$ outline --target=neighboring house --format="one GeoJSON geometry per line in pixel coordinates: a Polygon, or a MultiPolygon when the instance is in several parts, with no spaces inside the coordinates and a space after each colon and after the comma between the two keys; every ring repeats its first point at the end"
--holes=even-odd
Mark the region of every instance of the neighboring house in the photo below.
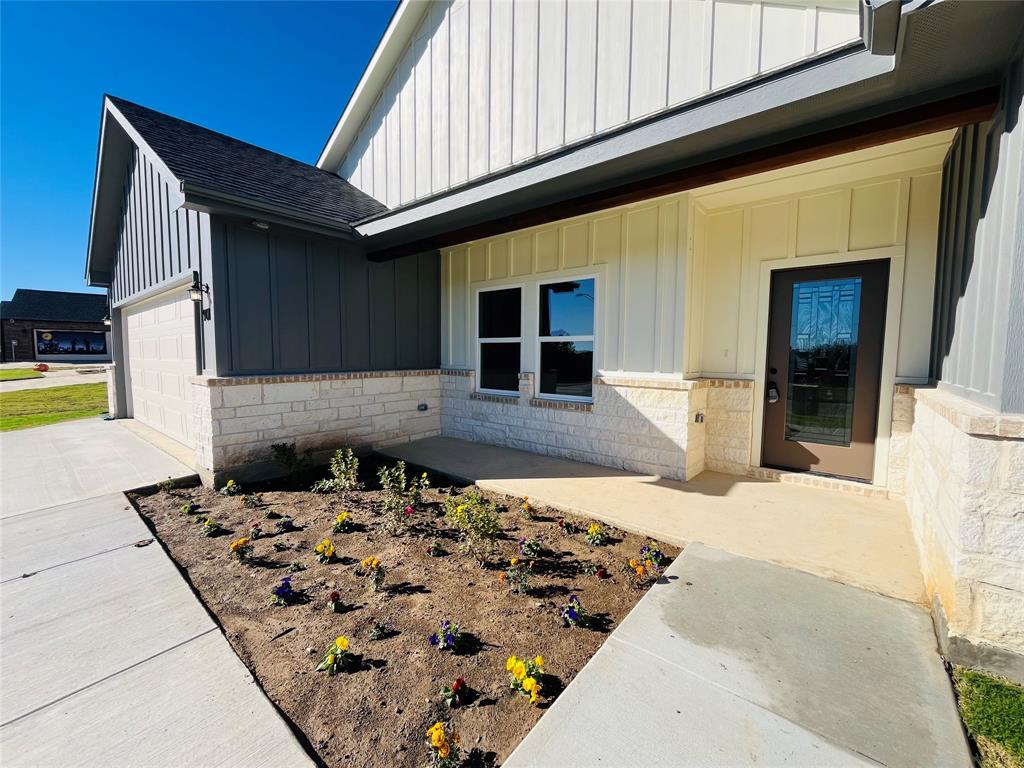
{"type": "Polygon", "coordinates": [[[688,0],[637,3],[537,2],[402,2],[314,168],[117,99],[105,98],[86,279],[111,290],[115,368],[112,411],[139,419],[195,448],[197,468],[207,481],[260,469],[274,441],[295,440],[300,448],[383,444],[441,434],[685,480],[704,470],[808,482],[906,500],[941,635],[953,659],[980,651],[1024,670],[1024,215],[1022,211],[1024,4],[1017,2],[779,2],[688,0]]]}
{"type": "Polygon", "coordinates": [[[0,362],[27,361],[54,362],[109,362],[111,358],[109,333],[110,329],[104,320],[108,315],[108,299],[106,295],[56,291],[17,289],[11,300],[0,303],[0,362]]]}

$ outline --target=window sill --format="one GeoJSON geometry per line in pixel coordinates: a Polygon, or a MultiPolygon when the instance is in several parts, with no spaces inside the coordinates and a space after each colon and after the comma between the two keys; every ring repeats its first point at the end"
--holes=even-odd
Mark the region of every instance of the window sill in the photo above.
{"type": "Polygon", "coordinates": [[[563,400],[542,398],[531,398],[529,402],[531,407],[535,407],[588,413],[593,411],[593,402],[563,400]]]}

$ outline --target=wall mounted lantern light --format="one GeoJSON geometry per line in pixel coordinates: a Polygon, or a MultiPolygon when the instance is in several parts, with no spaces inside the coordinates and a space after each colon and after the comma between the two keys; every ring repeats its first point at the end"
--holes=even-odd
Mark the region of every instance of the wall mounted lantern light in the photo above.
{"type": "Polygon", "coordinates": [[[112,321],[111,317],[108,315],[102,319],[103,324],[108,327],[112,325],[112,321]]]}

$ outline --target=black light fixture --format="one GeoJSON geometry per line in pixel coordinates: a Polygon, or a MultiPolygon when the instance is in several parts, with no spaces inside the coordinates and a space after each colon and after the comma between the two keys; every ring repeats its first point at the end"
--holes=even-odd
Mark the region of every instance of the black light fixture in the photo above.
{"type": "Polygon", "coordinates": [[[202,302],[204,298],[204,294],[209,292],[209,288],[208,285],[199,283],[198,278],[196,278],[188,290],[188,294],[191,301],[198,303],[202,302]]]}

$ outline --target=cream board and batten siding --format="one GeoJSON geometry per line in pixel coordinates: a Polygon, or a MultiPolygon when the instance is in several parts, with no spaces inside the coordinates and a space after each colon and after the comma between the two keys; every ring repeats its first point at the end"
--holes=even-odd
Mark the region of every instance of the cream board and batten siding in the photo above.
{"type": "Polygon", "coordinates": [[[521,371],[536,370],[539,283],[546,281],[596,276],[595,327],[595,367],[600,371],[620,371],[682,375],[682,342],[688,195],[682,194],[452,247],[442,252],[442,364],[444,368],[475,369],[475,305],[478,289],[505,286],[523,286],[521,371]]]}
{"type": "Polygon", "coordinates": [[[453,0],[432,2],[340,164],[339,174],[391,208],[432,195],[764,73],[860,38],[857,0],[661,0],[453,0]]]}

